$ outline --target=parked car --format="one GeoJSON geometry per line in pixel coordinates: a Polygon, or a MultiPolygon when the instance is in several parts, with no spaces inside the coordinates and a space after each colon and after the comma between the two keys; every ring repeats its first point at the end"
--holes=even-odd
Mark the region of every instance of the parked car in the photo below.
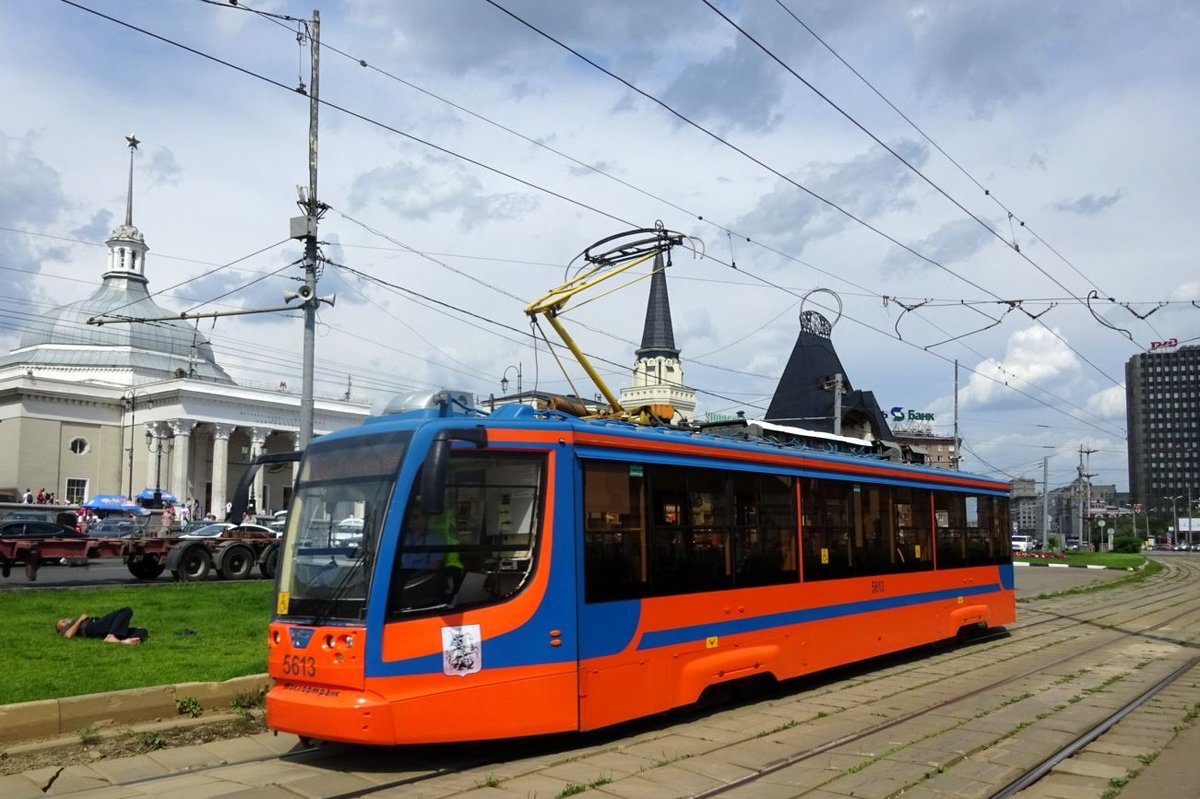
{"type": "Polygon", "coordinates": [[[191,529],[177,536],[178,538],[189,539],[216,538],[232,530],[237,530],[259,534],[271,537],[277,537],[276,532],[262,525],[252,524],[235,525],[227,522],[217,522],[191,529]]]}
{"type": "Polygon", "coordinates": [[[268,525],[269,528],[281,535],[286,529],[288,510],[276,511],[268,525]]]}
{"type": "Polygon", "coordinates": [[[52,522],[20,519],[14,520],[7,519],[0,520],[0,537],[32,539],[43,538],[82,538],[87,537],[73,528],[56,524],[52,522]]]}
{"type": "Polygon", "coordinates": [[[1078,537],[1068,537],[1065,541],[1065,549],[1071,551],[1079,550],[1081,547],[1081,539],[1078,537]]]}
{"type": "Polygon", "coordinates": [[[29,520],[42,521],[49,521],[48,511],[13,511],[3,517],[3,521],[29,520]]]}
{"type": "Polygon", "coordinates": [[[1011,535],[1011,547],[1014,552],[1028,552],[1036,549],[1037,543],[1032,536],[1024,535],[1011,535]]]}
{"type": "Polygon", "coordinates": [[[105,519],[88,528],[87,534],[94,537],[136,537],[142,530],[136,521],[129,519],[105,519]]]}

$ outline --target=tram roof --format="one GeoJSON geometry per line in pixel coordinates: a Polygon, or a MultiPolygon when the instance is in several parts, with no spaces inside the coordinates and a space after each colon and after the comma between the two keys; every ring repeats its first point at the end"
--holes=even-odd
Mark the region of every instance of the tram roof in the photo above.
{"type": "MultiPolygon", "coordinates": [[[[789,442],[747,435],[737,437],[701,429],[666,426],[646,426],[623,420],[578,418],[559,411],[534,408],[519,404],[501,406],[490,412],[456,401],[400,410],[369,418],[360,425],[323,436],[319,440],[338,439],[376,432],[411,430],[430,424],[440,427],[459,427],[479,424],[498,429],[558,430],[612,437],[614,441],[634,439],[648,443],[667,441],[681,447],[697,446],[710,450],[710,455],[758,453],[771,456],[772,466],[788,466],[776,458],[803,458],[827,464],[852,465],[879,479],[950,485],[973,485],[989,491],[1007,491],[1008,483],[987,476],[889,461],[877,453],[836,451],[838,442],[831,440],[822,446],[820,439],[789,442]]],[[[840,439],[858,446],[869,443],[862,440],[825,434],[822,439],[840,439]]],[[[454,393],[453,398],[457,401],[462,396],[454,393]]]]}

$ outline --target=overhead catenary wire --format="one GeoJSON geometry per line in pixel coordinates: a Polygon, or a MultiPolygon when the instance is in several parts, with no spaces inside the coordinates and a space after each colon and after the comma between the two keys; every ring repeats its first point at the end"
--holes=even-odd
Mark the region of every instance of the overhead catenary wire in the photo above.
{"type": "MultiPolygon", "coordinates": [[[[617,216],[517,177],[412,135],[326,100],[320,100],[323,105],[427,146],[439,152],[458,158],[499,175],[509,178],[526,186],[546,193],[578,206],[631,226],[631,224],[617,216]]],[[[70,0],[62,0],[67,4],[88,12],[192,53],[290,92],[295,90],[276,81],[225,61],[139,27],[88,8],[70,0]]],[[[1042,400],[1010,386],[1013,390],[1061,413],[1062,408],[1056,408],[1042,400]]],[[[869,329],[888,335],[887,333],[866,324],[869,329]]],[[[982,375],[987,379],[1000,383],[990,376],[982,375]]],[[[944,356],[933,354],[937,357],[947,360],[944,356]]],[[[766,281],[771,285],[779,285],[766,281]]]]}
{"type": "MultiPolygon", "coordinates": [[[[935,259],[920,252],[862,218],[809,188],[777,169],[688,117],[667,103],[606,68],[587,56],[524,19],[493,0],[483,0],[519,23],[645,98],[656,104],[681,121],[765,169],[777,177],[922,261],[953,276],[984,293],[999,300],[1003,298],[972,280],[956,272],[935,259]]],[[[1034,320],[1061,341],[1078,357],[1114,385],[1121,385],[1118,381],[1077,350],[1058,333],[1040,320],[1034,320]]]]}
{"type": "MultiPolygon", "coordinates": [[[[858,221],[866,226],[870,229],[877,230],[873,227],[847,212],[843,209],[822,197],[813,193],[804,187],[792,181],[777,170],[775,170],[736,147],[730,144],[720,137],[687,118],[666,104],[634,86],[628,82],[612,73],[576,51],[526,22],[519,17],[500,6],[492,0],[486,0],[487,2],[543,36],[547,38],[585,61],[594,67],[616,79],[635,91],[660,105],[690,125],[698,129],[715,138],[722,143],[749,158],[780,177],[791,182],[798,187],[824,202],[831,204],[832,206],[856,221],[858,221]]],[[[334,104],[321,101],[323,103],[334,109],[342,111],[358,118],[381,126],[391,131],[407,137],[415,141],[429,145],[442,152],[459,157],[473,164],[477,165],[506,176],[510,176],[505,172],[499,171],[471,159],[460,156],[453,152],[429,143],[424,140],[399,131],[392,127],[376,121],[362,115],[350,111],[334,104]]],[[[1079,352],[1068,342],[1064,339],[1055,331],[1039,321],[1040,325],[1057,338],[1083,361],[1096,370],[1116,385],[1120,384],[1105,373],[1097,366],[1079,352]]],[[[957,276],[957,274],[945,267],[930,259],[926,258],[905,245],[890,237],[880,231],[876,231],[897,245],[909,250],[933,264],[957,276]]],[[[517,180],[525,185],[541,190],[546,191],[554,196],[569,200],[556,192],[547,190],[535,184],[530,183],[517,178],[517,180]]],[[[260,78],[281,87],[277,82],[262,76],[258,76],[254,73],[239,67],[237,67],[238,70],[260,78]]],[[[971,284],[990,294],[998,300],[1003,301],[999,296],[979,287],[972,282],[971,284]]],[[[616,216],[605,212],[600,212],[611,218],[617,218],[616,216]]],[[[166,42],[174,44],[171,40],[156,36],[156,38],[161,38],[166,42]]],[[[213,57],[205,55],[221,63],[227,63],[213,57]]],[[[185,46],[183,48],[193,52],[199,52],[185,46]]],[[[868,328],[881,332],[878,329],[868,325],[868,328]]],[[[1020,379],[1017,375],[1009,375],[1015,379],[1020,379]]],[[[975,354],[982,358],[984,357],[976,352],[975,354]]],[[[719,259],[711,259],[721,263],[719,259]]],[[[70,2],[70,0],[62,0],[65,2],[70,2]]],[[[728,266],[732,266],[732,264],[724,264],[728,266]]],[[[584,206],[590,208],[591,206],[584,206]]],[[[936,357],[943,357],[939,355],[936,357]]],[[[943,358],[943,360],[950,360],[943,358]]],[[[577,202],[575,204],[581,204],[577,202]]]]}

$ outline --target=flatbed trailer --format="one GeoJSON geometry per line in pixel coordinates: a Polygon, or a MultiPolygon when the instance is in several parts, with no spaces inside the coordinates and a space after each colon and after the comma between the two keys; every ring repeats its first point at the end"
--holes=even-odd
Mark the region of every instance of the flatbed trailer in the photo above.
{"type": "Polygon", "coordinates": [[[73,566],[86,565],[90,560],[121,557],[134,577],[141,580],[155,580],[168,568],[177,580],[190,581],[206,579],[214,570],[221,579],[245,579],[251,576],[256,566],[264,578],[274,578],[279,555],[279,538],[234,529],[217,537],[199,539],[183,538],[122,538],[70,537],[35,539],[0,539],[0,576],[9,577],[14,568],[22,567],[28,580],[34,581],[41,567],[58,565],[73,566]]]}

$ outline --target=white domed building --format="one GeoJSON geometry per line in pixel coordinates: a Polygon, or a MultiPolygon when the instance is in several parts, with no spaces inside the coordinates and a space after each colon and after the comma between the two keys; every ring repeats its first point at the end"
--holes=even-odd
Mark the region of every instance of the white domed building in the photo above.
{"type": "MultiPolygon", "coordinates": [[[[284,452],[297,447],[300,410],[299,394],[238,386],[217,362],[211,344],[193,325],[181,320],[143,322],[122,320],[161,319],[175,315],[151,299],[146,269],[148,247],[132,220],[132,153],[138,142],[132,136],[129,187],[125,219],[108,238],[108,260],[99,287],[91,297],[55,309],[32,321],[16,347],[0,361],[0,492],[46,489],[63,502],[77,503],[98,494],[138,495],[144,488],[162,488],[182,501],[197,499],[220,517],[245,464],[262,452],[284,452]],[[89,320],[111,320],[102,325],[89,324],[89,320]]],[[[315,398],[314,435],[356,424],[370,413],[367,402],[315,398]]],[[[284,508],[290,494],[292,468],[260,474],[253,489],[259,511],[284,508]]]]}

